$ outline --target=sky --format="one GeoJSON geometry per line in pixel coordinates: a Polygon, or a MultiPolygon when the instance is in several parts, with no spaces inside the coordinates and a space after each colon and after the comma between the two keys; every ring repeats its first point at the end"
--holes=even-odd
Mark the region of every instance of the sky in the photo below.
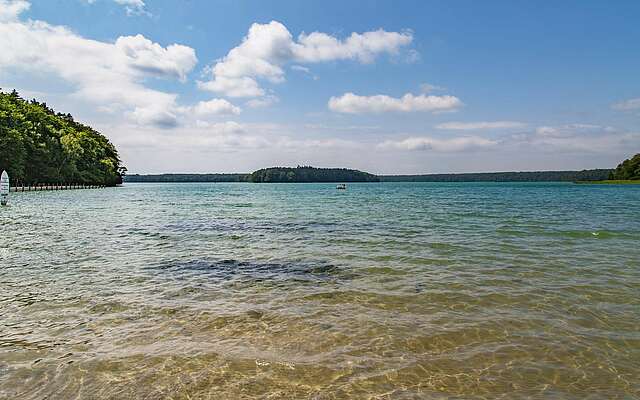
{"type": "Polygon", "coordinates": [[[102,132],[114,143],[130,173],[183,173],[248,172],[263,167],[305,165],[354,168],[380,174],[556,170],[611,168],[640,149],[640,1],[568,1],[557,2],[505,1],[359,1],[125,0],[0,0],[0,88],[5,91],[16,89],[24,98],[35,98],[102,132]]]}

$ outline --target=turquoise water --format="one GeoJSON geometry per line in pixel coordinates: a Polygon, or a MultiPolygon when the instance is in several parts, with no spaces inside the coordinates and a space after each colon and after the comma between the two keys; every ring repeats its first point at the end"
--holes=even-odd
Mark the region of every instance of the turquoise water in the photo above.
{"type": "Polygon", "coordinates": [[[0,209],[0,399],[276,399],[607,398],[639,398],[640,382],[640,187],[607,185],[472,183],[351,184],[345,192],[327,184],[129,184],[120,188],[11,194],[9,207],[0,209]]]}

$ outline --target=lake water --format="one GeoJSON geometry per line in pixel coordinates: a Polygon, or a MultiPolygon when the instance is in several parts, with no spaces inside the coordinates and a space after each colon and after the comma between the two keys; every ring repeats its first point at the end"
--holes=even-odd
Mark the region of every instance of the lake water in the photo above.
{"type": "Polygon", "coordinates": [[[592,399],[639,398],[640,387],[640,187],[535,183],[387,183],[351,185],[343,192],[328,184],[131,184],[119,188],[10,194],[10,206],[0,210],[0,399],[351,399],[533,398],[592,399]]]}

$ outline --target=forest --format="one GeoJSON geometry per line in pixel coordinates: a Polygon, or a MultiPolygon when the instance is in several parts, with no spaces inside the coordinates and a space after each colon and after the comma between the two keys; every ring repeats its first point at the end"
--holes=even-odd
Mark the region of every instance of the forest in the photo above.
{"type": "Polygon", "coordinates": [[[612,170],[610,169],[591,169],[593,170],[571,171],[545,171],[523,172],[499,172],[477,173],[458,173],[436,174],[414,175],[392,175],[380,176],[381,181],[386,182],[554,182],[595,181],[607,179],[612,170]]]}
{"type": "Polygon", "coordinates": [[[252,173],[202,174],[160,174],[142,175],[134,174],[125,176],[126,182],[256,182],[260,183],[269,182],[279,183],[284,182],[424,182],[548,182],[600,181],[607,179],[614,170],[608,169],[598,169],[578,171],[554,171],[518,172],[462,173],[410,175],[381,175],[377,176],[356,170],[306,167],[289,168],[281,167],[273,167],[256,171],[252,173]]]}
{"type": "Polygon", "coordinates": [[[283,167],[276,167],[261,169],[252,173],[250,177],[250,182],[263,183],[288,183],[331,182],[379,182],[379,177],[368,173],[356,170],[340,168],[317,168],[309,166],[299,166],[295,168],[283,167]]]}
{"type": "Polygon", "coordinates": [[[229,173],[197,174],[184,174],[169,173],[165,174],[148,174],[144,175],[134,174],[126,175],[125,182],[146,183],[179,182],[187,183],[190,182],[210,182],[214,183],[219,182],[248,182],[251,174],[229,173]]]}
{"type": "Polygon", "coordinates": [[[117,150],[105,136],[91,128],[76,121],[71,115],[57,112],[35,99],[28,101],[20,97],[15,90],[10,93],[4,93],[0,88],[0,171],[7,170],[14,186],[46,184],[83,184],[112,186],[122,182],[122,177],[127,169],[121,165],[117,150]]]}
{"type": "Polygon", "coordinates": [[[610,173],[609,178],[611,180],[640,180],[640,152],[631,158],[625,160],[617,166],[617,168],[610,173]]]}

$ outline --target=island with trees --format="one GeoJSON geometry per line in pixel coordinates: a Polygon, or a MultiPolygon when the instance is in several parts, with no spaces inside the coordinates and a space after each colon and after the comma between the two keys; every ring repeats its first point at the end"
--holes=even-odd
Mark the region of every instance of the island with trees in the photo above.
{"type": "Polygon", "coordinates": [[[121,182],[126,170],[121,164],[116,148],[106,137],[92,128],[76,121],[71,115],[56,112],[46,105],[35,100],[28,101],[20,97],[15,90],[10,93],[0,92],[0,171],[6,170],[16,186],[25,185],[54,184],[72,184],[113,186],[121,182]]]}
{"type": "Polygon", "coordinates": [[[299,166],[295,168],[283,167],[276,167],[261,169],[253,172],[250,176],[250,181],[257,183],[293,183],[330,182],[379,182],[379,177],[369,173],[351,169],[339,168],[317,168],[309,166],[299,166]]]}

